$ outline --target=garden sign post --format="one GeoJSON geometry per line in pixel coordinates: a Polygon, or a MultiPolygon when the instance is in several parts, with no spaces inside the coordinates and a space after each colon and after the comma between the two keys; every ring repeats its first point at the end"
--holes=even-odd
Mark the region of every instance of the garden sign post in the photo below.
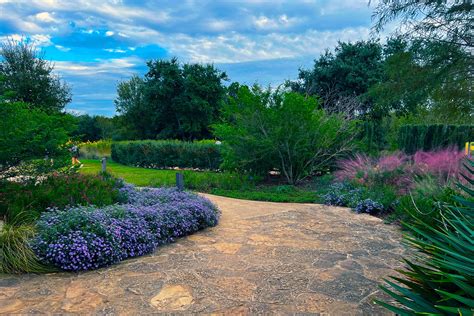
{"type": "Polygon", "coordinates": [[[102,157],[102,171],[103,173],[106,172],[106,160],[108,160],[104,157],[103,159],[102,157]]]}
{"type": "Polygon", "coordinates": [[[176,173],[176,185],[179,191],[183,191],[184,189],[184,177],[182,173],[176,173]]]}

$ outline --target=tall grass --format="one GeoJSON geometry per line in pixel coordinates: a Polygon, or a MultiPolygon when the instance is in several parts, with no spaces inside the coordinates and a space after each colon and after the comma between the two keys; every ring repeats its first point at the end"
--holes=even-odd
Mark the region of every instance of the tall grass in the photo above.
{"type": "Polygon", "coordinates": [[[79,149],[81,158],[88,159],[99,159],[104,157],[109,158],[111,157],[111,152],[112,140],[102,140],[94,142],[84,142],[79,145],[79,149]]]}
{"type": "Polygon", "coordinates": [[[38,272],[36,273],[53,271],[51,268],[40,263],[33,251],[30,247],[29,243],[31,239],[35,234],[34,227],[29,225],[19,225],[19,226],[7,224],[0,225],[0,273],[9,273],[38,272]]]}

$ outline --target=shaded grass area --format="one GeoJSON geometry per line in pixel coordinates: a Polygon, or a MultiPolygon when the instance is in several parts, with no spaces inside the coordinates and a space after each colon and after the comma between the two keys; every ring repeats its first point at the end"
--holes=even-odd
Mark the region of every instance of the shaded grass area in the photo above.
{"type": "MultiPolygon", "coordinates": [[[[185,183],[185,187],[189,189],[233,198],[262,201],[281,202],[308,203],[322,203],[321,196],[325,191],[330,182],[329,177],[322,177],[303,186],[297,187],[286,185],[259,185],[249,177],[227,172],[195,171],[184,170],[179,172],[184,173],[185,183]]],[[[149,186],[153,187],[166,186],[175,186],[176,170],[161,170],[126,166],[115,162],[107,161],[107,171],[113,175],[120,178],[129,183],[139,186],[149,186]]],[[[84,165],[81,169],[82,173],[97,174],[101,169],[101,163],[97,160],[90,160],[82,159],[84,165]]]]}

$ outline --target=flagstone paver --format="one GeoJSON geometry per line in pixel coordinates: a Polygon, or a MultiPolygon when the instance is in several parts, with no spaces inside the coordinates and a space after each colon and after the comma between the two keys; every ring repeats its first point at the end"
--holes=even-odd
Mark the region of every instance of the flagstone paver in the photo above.
{"type": "Polygon", "coordinates": [[[206,195],[222,209],[222,217],[219,225],[160,248],[154,254],[129,260],[108,268],[82,273],[60,273],[41,275],[0,276],[0,313],[63,313],[96,314],[203,313],[216,314],[321,313],[327,315],[367,315],[388,314],[372,302],[374,297],[381,297],[382,293],[378,288],[381,279],[392,273],[392,269],[398,267],[403,248],[400,244],[400,233],[395,226],[385,225],[380,219],[367,215],[358,215],[345,208],[308,204],[254,202],[206,195]]]}

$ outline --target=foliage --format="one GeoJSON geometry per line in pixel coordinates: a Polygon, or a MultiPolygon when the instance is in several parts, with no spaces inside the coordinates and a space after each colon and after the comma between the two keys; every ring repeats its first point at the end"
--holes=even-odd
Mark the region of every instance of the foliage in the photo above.
{"type": "Polygon", "coordinates": [[[327,110],[333,112],[345,112],[347,115],[354,116],[358,113],[368,113],[373,111],[373,105],[371,100],[367,98],[366,93],[370,87],[381,80],[383,59],[382,51],[382,47],[379,43],[371,41],[359,41],[354,43],[350,43],[339,42],[333,53],[328,51],[317,59],[312,70],[306,70],[300,69],[299,74],[299,80],[290,84],[293,90],[308,95],[321,97],[323,101],[322,107],[327,110]]]}
{"type": "Polygon", "coordinates": [[[44,59],[44,57],[32,43],[25,40],[16,41],[12,39],[8,39],[1,44],[0,53],[0,77],[4,77],[0,82],[0,95],[8,95],[7,100],[11,102],[26,102],[30,108],[42,110],[48,113],[57,113],[63,110],[66,104],[71,101],[70,87],[60,80],[58,76],[53,73],[54,67],[52,63],[44,59]]]}
{"type": "Polygon", "coordinates": [[[338,181],[353,181],[364,186],[372,188],[378,186],[391,185],[401,192],[405,192],[409,189],[413,179],[413,175],[410,168],[407,168],[408,157],[401,153],[396,153],[390,155],[382,156],[377,159],[372,158],[362,154],[356,154],[353,159],[342,160],[338,162],[339,170],[335,172],[335,176],[338,181]]]}
{"type": "Polygon", "coordinates": [[[217,225],[219,214],[217,208],[205,198],[186,192],[180,192],[174,189],[147,189],[138,191],[129,186],[125,186],[121,191],[128,199],[128,204],[109,206],[104,208],[86,207],[79,207],[67,209],[63,211],[53,210],[43,214],[37,224],[38,235],[33,241],[33,249],[42,262],[53,265],[62,269],[74,271],[95,269],[100,267],[109,265],[124,259],[150,253],[159,245],[173,241],[177,238],[187,235],[204,228],[217,225]]]}
{"type": "Polygon", "coordinates": [[[434,226],[440,219],[442,206],[443,207],[446,203],[454,203],[453,196],[456,192],[451,186],[441,185],[435,177],[429,176],[425,176],[414,181],[414,184],[408,195],[401,196],[398,201],[394,206],[393,212],[387,219],[388,222],[396,221],[409,223],[413,223],[415,218],[434,226]]]}
{"type": "Polygon", "coordinates": [[[215,170],[219,169],[221,162],[221,157],[220,146],[215,143],[197,142],[186,142],[174,140],[162,140],[158,141],[134,141],[113,143],[111,149],[111,156],[114,161],[127,165],[138,166],[152,168],[168,168],[172,167],[187,168],[193,168],[215,170]]]}
{"type": "Polygon", "coordinates": [[[90,159],[100,159],[105,157],[110,159],[111,155],[112,140],[101,140],[93,142],[86,142],[79,144],[79,150],[81,158],[90,159]]]}
{"type": "Polygon", "coordinates": [[[452,146],[462,149],[465,143],[474,139],[474,125],[446,125],[436,124],[434,125],[406,125],[401,127],[399,131],[399,148],[404,151],[411,154],[418,150],[435,150],[452,146]]]}
{"type": "Polygon", "coordinates": [[[400,20],[400,30],[403,25],[410,25],[410,27],[405,29],[406,35],[418,38],[427,39],[432,41],[443,42],[466,48],[472,47],[472,12],[474,9],[472,2],[459,0],[451,1],[424,1],[406,0],[396,1],[384,0],[378,2],[373,13],[373,17],[376,22],[374,27],[376,31],[380,31],[391,21],[396,20],[400,20]],[[437,20],[437,24],[432,22],[437,20]]]}
{"type": "Polygon", "coordinates": [[[0,184],[0,217],[5,217],[7,222],[32,223],[44,212],[49,208],[55,207],[62,209],[68,206],[77,205],[86,205],[90,204],[101,206],[112,204],[121,201],[118,188],[121,184],[117,180],[106,175],[99,176],[75,174],[54,174],[49,176],[38,184],[32,183],[25,184],[6,181],[0,184]]]}
{"type": "Polygon", "coordinates": [[[180,65],[178,59],[174,58],[169,61],[161,60],[154,60],[147,63],[148,71],[144,79],[137,77],[132,77],[129,81],[118,84],[118,97],[115,102],[118,112],[124,116],[124,120],[135,133],[135,138],[140,139],[157,139],[155,138],[190,140],[206,138],[210,136],[209,126],[217,121],[225,88],[221,82],[228,79],[226,74],[216,69],[213,65],[189,64],[180,65]]]}
{"type": "Polygon", "coordinates": [[[405,259],[406,269],[399,271],[403,277],[391,277],[395,282],[386,279],[386,285],[381,288],[392,297],[398,304],[390,302],[377,302],[391,311],[401,315],[422,314],[445,315],[471,315],[474,308],[474,245],[472,237],[474,233],[474,190],[473,192],[474,161],[467,159],[465,179],[469,181],[469,186],[460,186],[466,195],[457,197],[455,203],[442,207],[441,217],[435,226],[418,219],[414,225],[404,225],[410,233],[405,235],[406,242],[416,252],[413,258],[405,259]]]}
{"type": "Polygon", "coordinates": [[[226,122],[214,126],[216,136],[223,140],[224,148],[224,168],[262,175],[267,175],[269,171],[276,169],[280,171],[289,184],[297,184],[317,171],[332,166],[336,158],[343,156],[351,150],[353,146],[351,142],[355,128],[354,123],[345,120],[339,115],[327,113],[323,110],[318,110],[318,105],[315,99],[305,97],[299,94],[290,92],[283,93],[279,91],[275,92],[265,91],[256,86],[252,88],[245,86],[234,86],[235,94],[229,97],[224,114],[226,122]]]}
{"type": "MultiPolygon", "coordinates": [[[[473,68],[469,64],[469,54],[457,48],[444,43],[435,42],[417,41],[407,42],[396,38],[391,41],[401,41],[399,49],[388,53],[383,66],[383,79],[369,88],[368,95],[375,100],[379,107],[402,114],[428,115],[437,121],[448,122],[471,122],[474,114],[471,94],[472,86],[472,80],[469,76],[469,70],[473,68]]],[[[433,121],[425,120],[425,122],[434,123],[433,121]]]]}
{"type": "Polygon", "coordinates": [[[402,153],[396,153],[387,155],[383,155],[378,158],[372,158],[362,154],[356,154],[353,159],[342,160],[338,162],[339,170],[335,172],[335,176],[338,181],[354,181],[364,186],[373,188],[377,186],[390,185],[397,189],[398,192],[402,194],[406,193],[412,188],[416,178],[430,176],[434,177],[439,185],[443,185],[451,183],[458,175],[460,162],[463,157],[463,153],[451,148],[430,152],[418,151],[412,156],[408,156],[402,153]]]}
{"type": "Polygon", "coordinates": [[[358,213],[368,213],[374,215],[380,215],[392,210],[397,200],[397,195],[393,187],[386,185],[382,185],[368,188],[357,183],[343,182],[336,182],[330,186],[328,192],[322,195],[324,204],[329,205],[349,207],[358,213]]]}
{"type": "Polygon", "coordinates": [[[38,109],[29,109],[27,104],[20,103],[0,103],[0,115],[2,118],[0,125],[0,173],[13,167],[17,167],[22,163],[31,163],[35,162],[39,167],[50,169],[58,169],[68,163],[69,154],[64,145],[68,140],[68,135],[74,128],[74,124],[69,116],[61,114],[55,114],[49,115],[38,109]],[[42,161],[47,155],[49,161],[42,161]]]}
{"type": "Polygon", "coordinates": [[[34,273],[51,271],[52,270],[39,262],[29,245],[30,239],[34,237],[35,233],[34,227],[25,225],[14,225],[4,224],[0,226],[0,273],[9,273],[7,274],[25,272],[34,273]]]}
{"type": "Polygon", "coordinates": [[[122,123],[122,118],[117,116],[111,118],[97,115],[91,116],[86,114],[86,115],[75,116],[75,120],[77,121],[77,129],[73,132],[72,136],[84,142],[92,142],[96,141],[109,139],[120,140],[127,136],[122,123]]]}
{"type": "Polygon", "coordinates": [[[210,193],[221,196],[247,200],[261,201],[278,202],[301,203],[313,203],[317,202],[314,192],[311,188],[288,186],[251,186],[240,189],[229,190],[218,188],[212,189],[210,193]]]}

